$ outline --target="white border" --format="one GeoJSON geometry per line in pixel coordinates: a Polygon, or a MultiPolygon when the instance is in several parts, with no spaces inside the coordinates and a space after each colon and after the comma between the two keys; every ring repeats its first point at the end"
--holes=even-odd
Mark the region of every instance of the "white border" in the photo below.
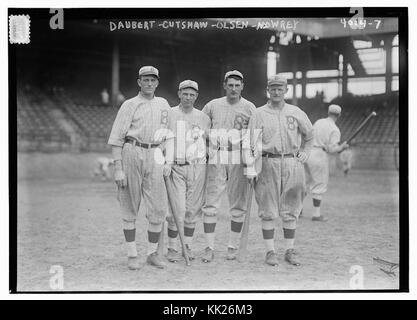
{"type": "MultiPolygon", "coordinates": [[[[282,293],[267,294],[263,293],[255,294],[118,294],[25,294],[9,294],[8,253],[9,242],[8,237],[9,222],[8,215],[8,157],[2,156],[0,160],[0,251],[0,299],[17,299],[28,300],[44,298],[57,300],[76,299],[113,299],[122,300],[139,299],[147,300],[168,299],[172,300],[229,299],[271,300],[280,299],[286,300],[305,299],[384,299],[417,299],[417,293],[417,244],[417,237],[416,198],[410,195],[417,195],[416,180],[416,166],[411,165],[417,159],[415,146],[417,139],[414,120],[417,120],[417,111],[412,102],[417,100],[416,94],[417,90],[409,90],[409,157],[412,161],[409,168],[409,186],[410,204],[409,208],[410,236],[410,293],[334,293],[330,294],[314,293],[294,293],[290,294],[282,293]]],[[[101,0],[98,5],[92,1],[71,0],[59,1],[50,1],[41,0],[36,2],[15,0],[6,0],[1,3],[2,10],[0,40],[1,72],[2,82],[0,95],[2,100],[0,111],[0,147],[5,151],[8,145],[8,66],[7,53],[8,35],[7,8],[29,8],[42,7],[46,8],[73,7],[115,7],[115,1],[101,0]]],[[[345,7],[360,6],[393,7],[398,6],[409,7],[409,70],[409,88],[416,88],[416,67],[415,59],[410,58],[416,54],[416,33],[410,31],[417,30],[416,5],[414,1],[399,0],[395,1],[378,0],[360,1],[344,1],[337,1],[338,7],[345,7]]],[[[274,0],[265,0],[261,2],[236,0],[229,0],[226,6],[224,0],[199,1],[195,0],[181,0],[174,3],[168,1],[148,2],[141,2],[139,7],[279,7],[310,7],[315,4],[310,1],[295,1],[277,4],[274,0]]],[[[119,0],[116,7],[138,7],[138,1],[127,1],[119,0]]],[[[334,1],[321,1],[319,7],[334,7],[334,1]]],[[[3,151],[3,155],[7,154],[3,151]]]]}

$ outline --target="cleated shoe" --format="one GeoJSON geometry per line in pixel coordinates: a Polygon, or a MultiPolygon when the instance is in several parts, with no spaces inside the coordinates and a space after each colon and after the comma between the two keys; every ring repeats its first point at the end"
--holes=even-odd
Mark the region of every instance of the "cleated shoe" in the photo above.
{"type": "Polygon", "coordinates": [[[148,264],[156,267],[162,269],[166,266],[165,265],[160,257],[157,252],[155,252],[149,255],[148,256],[146,261],[148,264]]]}
{"type": "Polygon", "coordinates": [[[141,268],[140,265],[138,257],[137,256],[135,257],[128,257],[128,269],[131,270],[139,270],[141,268]]]}
{"type": "Polygon", "coordinates": [[[286,261],[290,264],[296,266],[300,266],[300,264],[296,257],[295,258],[295,253],[294,249],[287,249],[285,253],[285,261],[286,261]]]}
{"type": "Polygon", "coordinates": [[[227,254],[226,259],[229,260],[235,260],[237,256],[237,252],[238,250],[236,248],[232,247],[228,247],[227,252],[227,254]]]}
{"type": "Polygon", "coordinates": [[[214,250],[212,248],[208,247],[207,247],[204,252],[204,253],[202,257],[202,261],[206,263],[211,262],[214,258],[214,250]]]}
{"type": "Polygon", "coordinates": [[[266,259],[265,262],[269,265],[274,266],[278,266],[278,264],[279,264],[277,255],[274,251],[270,250],[266,255],[266,259]]]}
{"type": "Polygon", "coordinates": [[[180,257],[177,250],[170,248],[168,248],[168,251],[166,257],[168,261],[174,263],[178,262],[180,257]]]}

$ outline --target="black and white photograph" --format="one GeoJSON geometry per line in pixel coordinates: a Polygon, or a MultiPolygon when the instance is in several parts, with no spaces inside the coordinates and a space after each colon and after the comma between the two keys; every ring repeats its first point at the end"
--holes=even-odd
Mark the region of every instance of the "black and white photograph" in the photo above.
{"type": "Polygon", "coordinates": [[[356,292],[360,291],[403,292],[408,290],[408,12],[407,7],[203,8],[8,8],[9,110],[9,147],[10,175],[16,177],[16,210],[10,209],[10,291],[16,293],[100,293],[321,292],[356,292]]]}

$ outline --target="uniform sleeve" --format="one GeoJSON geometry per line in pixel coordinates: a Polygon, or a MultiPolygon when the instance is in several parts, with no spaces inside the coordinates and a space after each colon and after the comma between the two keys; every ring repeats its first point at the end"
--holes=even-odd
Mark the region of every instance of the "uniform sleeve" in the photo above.
{"type": "Polygon", "coordinates": [[[176,114],[171,108],[168,119],[168,125],[167,127],[169,132],[167,138],[168,139],[172,138],[176,136],[177,118],[176,114]]]}
{"type": "Polygon", "coordinates": [[[203,125],[204,125],[203,129],[205,133],[205,136],[208,137],[209,135],[209,131],[211,127],[211,119],[205,114],[203,114],[203,125]]]}
{"type": "Polygon", "coordinates": [[[260,119],[258,114],[254,112],[249,121],[248,127],[242,141],[242,148],[245,149],[249,149],[253,150],[254,148],[257,144],[258,139],[260,139],[262,135],[262,127],[260,119]]]}
{"type": "Polygon", "coordinates": [[[299,120],[298,118],[299,124],[299,129],[301,133],[302,137],[302,151],[303,151],[308,155],[309,155],[313,146],[313,126],[310,120],[306,114],[306,113],[300,110],[301,114],[299,120]]]}
{"type": "Polygon", "coordinates": [[[124,102],[120,108],[118,112],[115,120],[113,124],[112,129],[108,141],[109,145],[122,147],[124,143],[125,138],[132,121],[133,115],[136,109],[132,104],[128,102],[124,102]]]}
{"type": "Polygon", "coordinates": [[[210,102],[208,103],[203,107],[202,112],[204,112],[211,120],[212,118],[211,109],[211,105],[210,102]]]}

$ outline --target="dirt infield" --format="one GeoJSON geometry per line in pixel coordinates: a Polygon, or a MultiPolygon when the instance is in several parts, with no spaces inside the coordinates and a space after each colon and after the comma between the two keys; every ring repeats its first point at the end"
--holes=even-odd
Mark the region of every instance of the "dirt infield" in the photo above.
{"type": "MultiPolygon", "coordinates": [[[[124,241],[115,193],[115,185],[110,182],[92,181],[88,174],[96,154],[76,155],[56,155],[53,161],[46,161],[48,156],[19,154],[18,207],[18,291],[51,291],[51,266],[63,267],[63,291],[132,290],[297,290],[350,289],[352,266],[360,266],[364,274],[364,289],[398,289],[398,269],[395,276],[390,276],[381,271],[372,258],[376,256],[391,261],[398,262],[399,242],[398,175],[396,171],[354,171],[345,179],[340,171],[331,177],[329,191],[323,202],[322,211],[331,218],[327,223],[311,222],[312,205],[310,196],[305,203],[304,217],[300,219],[297,233],[296,248],[302,265],[298,267],[289,266],[283,261],[282,228],[278,227],[278,237],[276,241],[281,264],[276,268],[264,264],[264,248],[256,202],[252,206],[252,213],[247,262],[225,261],[229,224],[229,218],[225,212],[218,217],[215,260],[208,265],[197,259],[189,268],[182,262],[175,264],[167,263],[167,268],[161,270],[145,265],[146,243],[146,223],[142,207],[137,224],[137,247],[144,267],[138,271],[129,271],[126,266],[124,241]],[[66,173],[59,170],[62,166],[66,173]]],[[[205,248],[201,222],[196,228],[194,249],[199,253],[205,248]]],[[[226,197],[223,202],[223,209],[227,204],[226,197]]]]}

